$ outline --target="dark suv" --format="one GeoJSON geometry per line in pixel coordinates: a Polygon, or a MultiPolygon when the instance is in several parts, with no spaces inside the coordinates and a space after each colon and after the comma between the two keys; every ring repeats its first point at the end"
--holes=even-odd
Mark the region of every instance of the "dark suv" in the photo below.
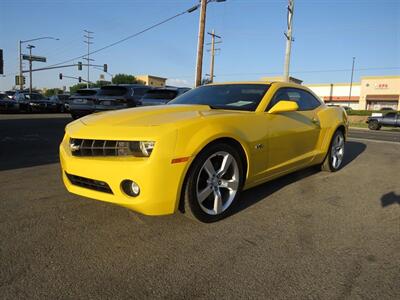
{"type": "Polygon", "coordinates": [[[142,105],[145,106],[160,105],[165,104],[186,92],[190,90],[190,88],[169,87],[167,88],[159,88],[148,91],[143,97],[142,100],[142,105]]]}
{"type": "Polygon", "coordinates": [[[100,89],[95,88],[91,88],[87,89],[80,89],[68,99],[68,106],[72,119],[76,119],[89,114],[93,113],[95,110],[95,103],[97,100],[97,95],[100,89]]]}
{"type": "Polygon", "coordinates": [[[135,84],[130,85],[126,84],[127,85],[112,85],[101,87],[97,97],[97,102],[95,106],[95,111],[103,111],[121,109],[125,108],[134,107],[141,105],[141,99],[145,93],[152,89],[151,87],[145,85],[135,84]]]}

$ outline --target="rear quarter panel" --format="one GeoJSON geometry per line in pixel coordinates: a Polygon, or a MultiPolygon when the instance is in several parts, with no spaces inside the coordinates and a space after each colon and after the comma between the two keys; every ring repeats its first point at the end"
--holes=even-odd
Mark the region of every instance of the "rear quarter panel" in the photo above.
{"type": "Polygon", "coordinates": [[[328,150],[333,135],[339,127],[343,126],[345,130],[344,135],[347,140],[348,125],[349,126],[347,115],[344,109],[337,107],[328,107],[324,105],[318,112],[318,117],[320,121],[321,132],[320,139],[318,147],[320,148],[322,153],[327,154],[328,150]]]}

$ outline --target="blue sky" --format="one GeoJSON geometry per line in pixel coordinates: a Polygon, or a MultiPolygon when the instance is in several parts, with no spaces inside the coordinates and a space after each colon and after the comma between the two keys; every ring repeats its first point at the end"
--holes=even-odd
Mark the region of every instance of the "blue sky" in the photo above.
{"type": "MultiPolygon", "coordinates": [[[[355,81],[365,75],[400,75],[400,0],[295,0],[294,33],[295,40],[292,50],[291,72],[293,76],[303,79],[307,83],[334,82],[349,82],[352,57],[356,57],[355,81]]],[[[2,14],[0,21],[0,48],[4,49],[5,77],[0,77],[0,90],[11,88],[18,68],[17,44],[20,39],[24,40],[44,36],[58,37],[61,41],[45,40],[35,42],[34,54],[46,56],[49,63],[36,63],[34,67],[40,67],[60,62],[84,54],[86,50],[83,40],[83,28],[94,32],[93,50],[99,48],[136,32],[197,4],[197,0],[29,0],[1,0],[0,7],[2,14]]],[[[286,28],[286,0],[228,0],[223,3],[212,3],[208,5],[207,30],[215,29],[223,38],[220,51],[216,58],[215,71],[216,81],[257,80],[263,76],[281,75],[283,67],[285,40],[283,34],[286,28]]],[[[192,86],[194,79],[199,11],[182,16],[151,31],[94,55],[97,64],[108,63],[110,73],[149,74],[168,77],[171,84],[192,86]]],[[[74,80],[58,80],[59,70],[34,73],[34,87],[60,87],[75,84],[74,80]]],[[[62,69],[64,75],[85,77],[87,73],[76,68],[62,69]]],[[[205,51],[204,74],[209,72],[209,53],[205,51]]],[[[92,70],[92,78],[97,79],[102,71],[92,70]]]]}

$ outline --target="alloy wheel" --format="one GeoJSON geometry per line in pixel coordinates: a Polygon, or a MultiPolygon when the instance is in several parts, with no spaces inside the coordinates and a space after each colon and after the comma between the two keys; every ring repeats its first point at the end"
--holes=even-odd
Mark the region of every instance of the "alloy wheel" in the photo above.
{"type": "Polygon", "coordinates": [[[334,169],[338,169],[340,166],[343,160],[344,154],[344,139],[343,134],[339,133],[340,134],[337,134],[332,144],[331,153],[332,165],[334,169]]]}
{"type": "Polygon", "coordinates": [[[210,215],[218,215],[225,211],[232,203],[239,188],[239,183],[240,181],[238,164],[234,156],[227,152],[223,151],[220,151],[213,154],[205,161],[198,174],[196,185],[196,194],[198,203],[204,212],[210,215]]]}

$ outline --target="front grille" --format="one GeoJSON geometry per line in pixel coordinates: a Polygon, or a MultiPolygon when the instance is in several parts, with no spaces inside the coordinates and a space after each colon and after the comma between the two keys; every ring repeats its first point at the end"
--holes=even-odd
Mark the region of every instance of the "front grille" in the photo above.
{"type": "Polygon", "coordinates": [[[70,149],[73,156],[119,156],[122,152],[126,152],[129,146],[128,142],[117,141],[105,140],[78,139],[70,138],[70,149]]]}
{"type": "Polygon", "coordinates": [[[66,173],[65,173],[70,182],[74,185],[102,192],[106,193],[113,194],[112,190],[111,189],[107,183],[102,181],[91,179],[79,176],[66,173]]]}

